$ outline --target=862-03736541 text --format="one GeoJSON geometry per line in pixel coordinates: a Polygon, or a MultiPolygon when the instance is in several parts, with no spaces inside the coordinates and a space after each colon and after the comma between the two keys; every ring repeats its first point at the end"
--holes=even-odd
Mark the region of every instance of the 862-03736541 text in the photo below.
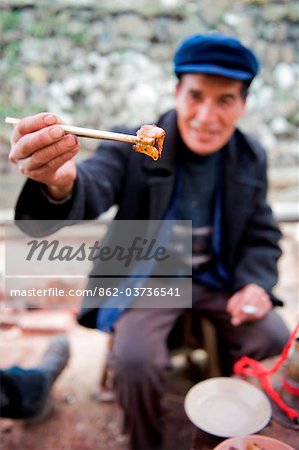
{"type": "Polygon", "coordinates": [[[180,289],[171,287],[170,288],[160,287],[153,288],[151,287],[128,287],[122,290],[116,287],[105,287],[97,286],[92,289],[63,289],[55,287],[52,287],[44,289],[33,288],[27,289],[11,289],[9,293],[11,298],[22,297],[40,297],[45,296],[49,297],[80,296],[86,296],[93,297],[97,296],[104,297],[116,297],[121,295],[139,297],[145,296],[149,297],[156,296],[180,297],[181,295],[180,289]]]}

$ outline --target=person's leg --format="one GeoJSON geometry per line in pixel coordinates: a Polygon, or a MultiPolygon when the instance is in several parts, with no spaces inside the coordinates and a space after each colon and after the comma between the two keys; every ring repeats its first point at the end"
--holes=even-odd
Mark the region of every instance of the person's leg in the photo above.
{"type": "Polygon", "coordinates": [[[115,334],[110,361],[115,377],[115,387],[118,400],[124,412],[126,424],[130,435],[130,444],[133,449],[150,449],[159,448],[162,439],[161,418],[162,413],[161,406],[161,401],[164,391],[165,372],[170,363],[166,342],[167,337],[176,320],[183,311],[178,309],[133,309],[128,311],[120,318],[115,327],[115,334]]]}
{"type": "Polygon", "coordinates": [[[0,375],[0,389],[1,393],[0,410],[0,416],[15,419],[25,419],[39,414],[44,407],[49,391],[49,381],[42,371],[34,369],[24,369],[16,365],[5,370],[1,370],[0,375]]]}
{"type": "Polygon", "coordinates": [[[53,338],[37,366],[31,369],[25,369],[18,366],[14,366],[0,371],[0,417],[19,419],[35,418],[39,420],[43,419],[48,411],[49,402],[48,401],[51,388],[54,382],[65,366],[69,357],[69,344],[67,339],[64,335],[60,335],[53,338]]]}
{"type": "Polygon", "coordinates": [[[70,346],[69,341],[66,335],[61,334],[54,337],[51,341],[49,345],[43,354],[36,368],[44,373],[49,382],[51,386],[57,378],[65,367],[69,359],[70,355],[70,346]]]}
{"type": "Polygon", "coordinates": [[[289,337],[289,331],[282,319],[273,309],[263,319],[235,326],[231,324],[230,316],[226,311],[227,300],[230,294],[217,291],[212,291],[200,286],[194,286],[194,307],[204,315],[214,324],[217,334],[220,351],[220,361],[224,375],[230,375],[232,371],[233,365],[239,358],[245,355],[254,359],[259,360],[272,356],[280,354],[287,342],[289,337]]]}

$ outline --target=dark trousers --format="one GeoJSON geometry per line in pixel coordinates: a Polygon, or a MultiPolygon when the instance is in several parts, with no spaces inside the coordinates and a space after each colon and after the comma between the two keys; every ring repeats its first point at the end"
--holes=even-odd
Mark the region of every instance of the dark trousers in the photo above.
{"type": "MultiPolygon", "coordinates": [[[[178,317],[185,311],[181,309],[140,309],[129,309],[116,323],[114,342],[111,354],[111,363],[115,376],[117,398],[124,412],[125,420],[130,436],[131,449],[150,449],[159,448],[162,442],[162,409],[161,402],[164,392],[166,371],[170,366],[169,354],[166,342],[168,336],[178,317]]],[[[228,295],[222,292],[212,291],[198,285],[193,285],[193,309],[210,320],[215,326],[222,351],[225,371],[229,374],[235,361],[244,355],[260,360],[280,353],[285,345],[289,337],[289,331],[280,317],[272,310],[264,319],[234,327],[230,322],[230,317],[225,311],[228,295]]]]}

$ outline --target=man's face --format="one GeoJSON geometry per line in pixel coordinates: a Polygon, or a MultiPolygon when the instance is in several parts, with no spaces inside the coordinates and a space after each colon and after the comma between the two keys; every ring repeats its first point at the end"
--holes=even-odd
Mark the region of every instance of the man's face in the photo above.
{"type": "Polygon", "coordinates": [[[246,102],[244,97],[242,97],[241,92],[243,86],[241,81],[213,75],[195,74],[184,74],[176,88],[176,106],[178,121],[178,126],[182,139],[190,150],[197,154],[203,155],[212,153],[217,151],[221,148],[228,142],[234,131],[236,122],[242,115],[244,111],[246,102]]]}

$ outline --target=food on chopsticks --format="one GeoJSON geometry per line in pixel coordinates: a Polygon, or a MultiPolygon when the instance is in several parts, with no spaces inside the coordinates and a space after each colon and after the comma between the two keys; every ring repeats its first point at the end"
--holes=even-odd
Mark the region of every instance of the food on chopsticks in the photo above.
{"type": "Polygon", "coordinates": [[[162,153],[163,145],[166,133],[165,130],[155,125],[143,125],[137,132],[137,137],[141,139],[140,143],[135,144],[133,147],[137,152],[145,153],[153,159],[156,160],[160,158],[162,153]],[[152,140],[152,145],[145,144],[145,140],[152,140]]]}
{"type": "MultiPolygon", "coordinates": [[[[58,124],[66,133],[70,133],[80,137],[87,137],[99,139],[117,141],[136,144],[132,147],[135,151],[146,154],[155,160],[159,159],[161,156],[163,145],[166,133],[165,130],[154,125],[144,125],[137,131],[137,135],[132,135],[85,128],[73,126],[69,126],[62,124],[58,124]]],[[[6,117],[5,122],[16,125],[21,119],[10,117],[6,117]]]]}

